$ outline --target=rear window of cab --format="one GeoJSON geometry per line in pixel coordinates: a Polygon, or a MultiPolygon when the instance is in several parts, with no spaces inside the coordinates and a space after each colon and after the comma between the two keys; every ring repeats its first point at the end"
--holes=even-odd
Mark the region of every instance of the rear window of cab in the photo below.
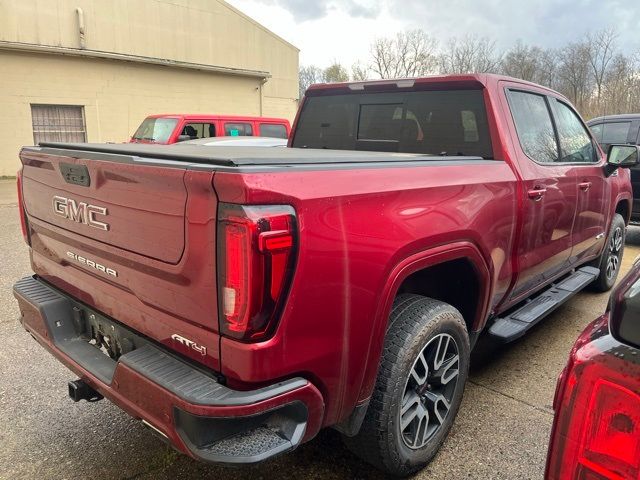
{"type": "Polygon", "coordinates": [[[483,94],[483,90],[443,90],[394,93],[364,93],[306,97],[300,116],[292,146],[300,148],[312,148],[417,153],[450,156],[478,156],[491,159],[493,155],[483,94]]]}

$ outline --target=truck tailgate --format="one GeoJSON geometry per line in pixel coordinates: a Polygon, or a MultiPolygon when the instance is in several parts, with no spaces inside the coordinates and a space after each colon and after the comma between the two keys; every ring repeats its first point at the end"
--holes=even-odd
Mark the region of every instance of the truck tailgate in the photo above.
{"type": "Polygon", "coordinates": [[[213,170],[191,171],[184,165],[161,165],[150,162],[137,162],[131,157],[73,151],[51,150],[34,147],[22,150],[22,189],[31,243],[32,266],[37,275],[95,309],[147,336],[212,368],[219,368],[217,302],[215,275],[215,231],[217,200],[212,186],[213,170]]]}
{"type": "Polygon", "coordinates": [[[177,263],[181,258],[184,248],[184,212],[187,195],[183,179],[185,171],[181,169],[155,169],[113,162],[96,161],[84,162],[62,156],[48,156],[45,160],[28,162],[23,177],[23,188],[26,210],[29,215],[68,231],[92,238],[103,243],[169,263],[177,263]],[[87,186],[72,182],[78,173],[88,173],[87,186]],[[94,227],[89,223],[87,207],[99,209],[92,215],[99,227],[94,227]],[[72,178],[65,180],[62,169],[72,178]]]}

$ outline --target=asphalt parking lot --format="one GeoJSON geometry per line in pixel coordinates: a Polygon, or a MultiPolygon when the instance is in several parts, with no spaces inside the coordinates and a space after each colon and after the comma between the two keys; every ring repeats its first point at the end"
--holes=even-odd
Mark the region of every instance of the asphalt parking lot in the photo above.
{"type": "MultiPolygon", "coordinates": [[[[157,479],[167,478],[258,479],[280,478],[285,475],[294,478],[382,478],[379,474],[350,454],[342,445],[339,435],[332,430],[323,431],[317,438],[292,453],[257,467],[234,469],[203,465],[175,452],[153,436],[136,421],[107,401],[74,404],[67,396],[67,382],[74,376],[33,341],[17,322],[18,312],[11,290],[12,283],[30,273],[27,251],[21,236],[13,182],[0,180],[0,383],[0,479],[30,478],[157,479]]],[[[557,376],[564,364],[574,340],[588,322],[605,310],[608,294],[580,293],[522,340],[497,353],[491,361],[474,367],[462,407],[453,429],[442,450],[430,466],[418,474],[415,478],[470,479],[539,479],[543,476],[547,442],[553,416],[551,405],[557,376]]],[[[640,229],[630,228],[623,264],[623,272],[640,252],[640,229]]]]}

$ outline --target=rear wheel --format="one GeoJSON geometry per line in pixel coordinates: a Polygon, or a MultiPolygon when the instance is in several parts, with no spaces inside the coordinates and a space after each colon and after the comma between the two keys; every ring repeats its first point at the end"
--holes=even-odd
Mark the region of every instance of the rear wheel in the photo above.
{"type": "Polygon", "coordinates": [[[624,250],[626,231],[626,226],[623,217],[619,214],[615,214],[612,221],[608,237],[607,243],[596,265],[600,270],[599,276],[594,281],[591,285],[591,289],[600,292],[605,292],[611,289],[615,283],[620,269],[624,250]]]}
{"type": "Polygon", "coordinates": [[[393,308],[377,381],[364,422],[359,433],[353,438],[345,437],[345,442],[350,449],[364,460],[393,475],[407,475],[425,466],[435,455],[449,432],[460,405],[468,373],[470,350],[469,339],[463,317],[454,307],[440,301],[417,295],[404,294],[397,297],[393,308]]]}

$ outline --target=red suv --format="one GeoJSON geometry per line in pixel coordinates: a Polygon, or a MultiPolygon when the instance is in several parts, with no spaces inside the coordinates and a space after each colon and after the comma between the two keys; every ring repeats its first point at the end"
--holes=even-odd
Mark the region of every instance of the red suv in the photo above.
{"type": "Polygon", "coordinates": [[[236,116],[228,116],[193,114],[161,114],[147,117],[138,128],[131,138],[129,143],[140,143],[171,144],[183,141],[221,136],[256,136],[282,138],[288,138],[290,133],[290,124],[288,120],[279,118],[236,116]]]}

